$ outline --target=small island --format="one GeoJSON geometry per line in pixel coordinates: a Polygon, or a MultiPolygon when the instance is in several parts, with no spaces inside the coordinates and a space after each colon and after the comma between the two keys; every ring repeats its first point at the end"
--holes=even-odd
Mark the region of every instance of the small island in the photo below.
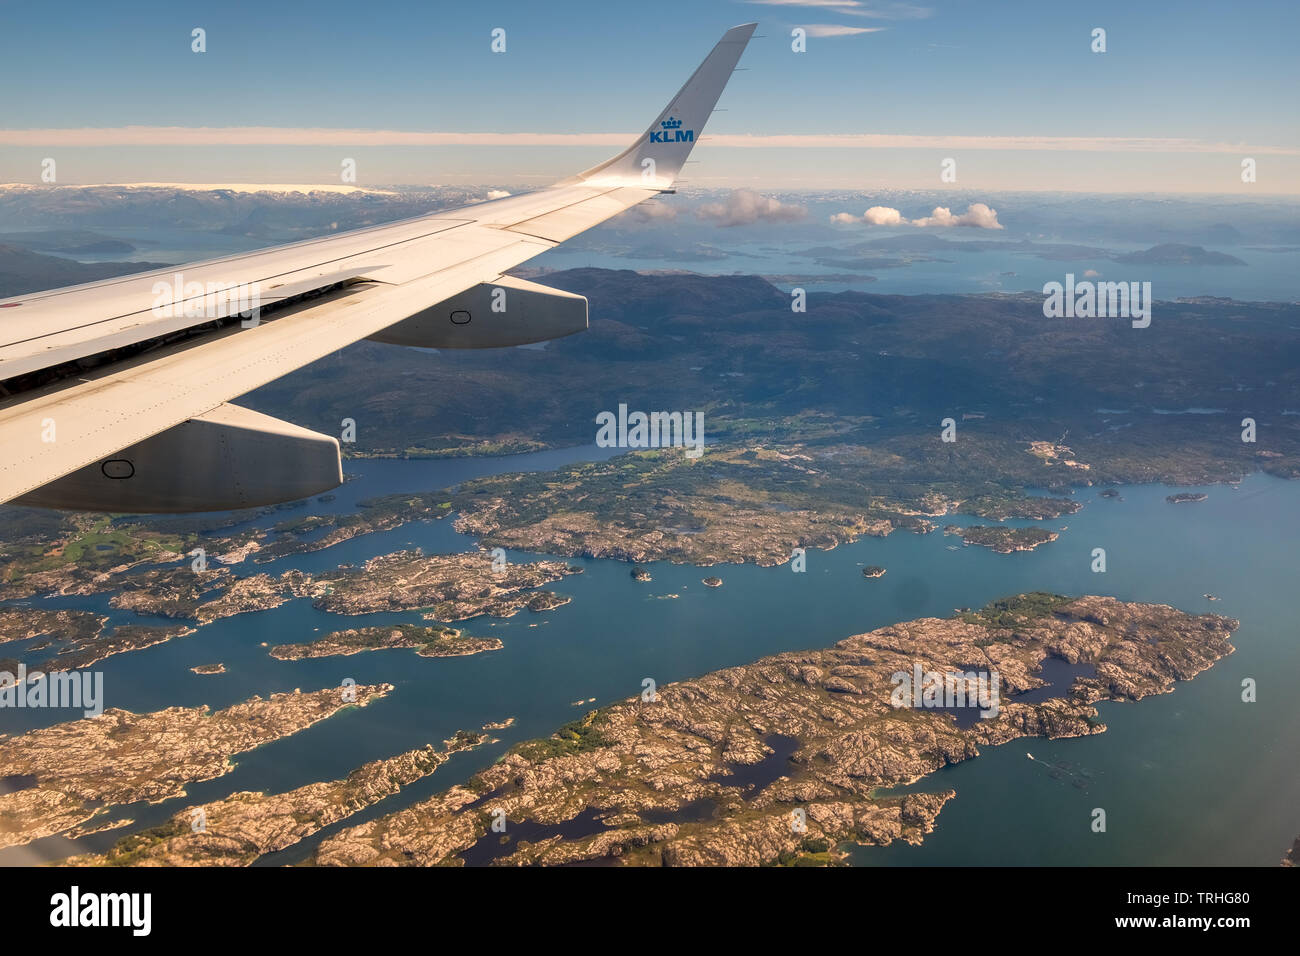
{"type": "Polygon", "coordinates": [[[1198,502],[1206,500],[1208,495],[1204,493],[1177,493],[1179,494],[1170,495],[1165,498],[1168,503],[1183,503],[1198,502]]]}
{"type": "Polygon", "coordinates": [[[723,581],[720,577],[711,576],[702,579],[702,583],[706,586],[712,588],[722,587],[723,581]]]}
{"type": "Polygon", "coordinates": [[[535,594],[527,603],[528,610],[535,612],[541,612],[564,606],[572,601],[571,597],[548,591],[542,591],[535,594]]]}
{"type": "Polygon", "coordinates": [[[365,651],[396,648],[417,649],[418,656],[429,657],[465,656],[502,648],[502,642],[495,638],[475,638],[466,636],[458,629],[439,625],[427,626],[405,623],[392,625],[364,627],[333,632],[313,642],[278,645],[270,649],[270,656],[280,660],[298,660],[334,656],[347,656],[365,651]]]}
{"type": "Polygon", "coordinates": [[[1030,497],[1014,495],[1000,495],[989,494],[974,497],[959,504],[961,512],[980,518],[1001,521],[1011,518],[1045,520],[1076,513],[1083,507],[1079,502],[1064,498],[1030,497]]]}
{"type": "Polygon", "coordinates": [[[194,628],[182,625],[172,626],[151,626],[124,624],[113,627],[111,631],[91,638],[83,637],[67,642],[59,653],[41,665],[41,669],[47,671],[88,668],[113,655],[146,648],[179,637],[187,636],[195,632],[194,628]]]}
{"type": "Polygon", "coordinates": [[[642,582],[650,582],[652,578],[651,574],[645,569],[639,566],[634,566],[631,571],[631,576],[635,581],[642,582]]]}
{"type": "Polygon", "coordinates": [[[215,675],[225,673],[225,668],[224,663],[218,663],[214,664],[208,664],[198,665],[189,669],[194,673],[201,675],[215,675]]]}
{"type": "Polygon", "coordinates": [[[1030,551],[1042,545],[1059,539],[1059,533],[1039,528],[1011,528],[995,526],[972,526],[964,527],[949,525],[944,528],[944,533],[960,536],[965,544],[987,547],[999,553],[1010,553],[1018,551],[1030,551]]]}
{"type": "Polygon", "coordinates": [[[886,572],[886,568],[878,566],[868,566],[863,568],[862,572],[863,578],[878,578],[883,576],[886,572]]]}
{"type": "Polygon", "coordinates": [[[66,831],[64,835],[67,839],[74,840],[122,828],[133,825],[135,821],[131,818],[123,818],[95,823],[93,817],[90,821],[66,831]]]}

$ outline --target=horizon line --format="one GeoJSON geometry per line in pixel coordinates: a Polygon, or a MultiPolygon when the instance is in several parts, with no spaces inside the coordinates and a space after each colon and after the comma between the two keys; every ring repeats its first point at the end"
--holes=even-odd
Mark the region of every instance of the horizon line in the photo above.
{"type": "MultiPolygon", "coordinates": [[[[253,193],[325,191],[341,195],[362,193],[398,196],[401,190],[460,188],[486,189],[511,187],[528,191],[545,189],[549,182],[538,185],[516,180],[424,183],[410,182],[389,182],[366,186],[323,183],[304,183],[234,182],[219,184],[204,182],[117,182],[53,183],[12,181],[0,183],[0,191],[16,188],[45,189],[136,188],[143,189],[188,189],[201,192],[234,191],[253,193]]],[[[1300,197],[1300,192],[1260,192],[1247,195],[1219,190],[1160,190],[1141,188],[1117,190],[1015,187],[937,187],[930,189],[914,187],[820,186],[790,186],[750,184],[723,186],[697,185],[701,192],[732,191],[743,189],[776,193],[859,193],[865,197],[904,193],[912,193],[929,197],[948,192],[956,198],[964,198],[968,193],[993,197],[1020,194],[1057,194],[1123,196],[1175,196],[1220,197],[1234,201],[1295,200],[1300,197]]],[[[678,193],[688,194],[689,190],[679,188],[678,193]]]]}
{"type": "MultiPolygon", "coordinates": [[[[345,128],[241,126],[234,127],[128,126],[0,129],[0,147],[215,146],[521,146],[624,147],[640,135],[629,133],[539,133],[443,132],[345,128]]],[[[699,141],[721,148],[929,149],[956,148],[979,150],[1164,153],[1225,153],[1300,156],[1300,146],[1234,143],[1183,137],[1116,137],[1005,135],[942,135],[899,133],[815,133],[811,134],[704,134],[699,141]]]]}

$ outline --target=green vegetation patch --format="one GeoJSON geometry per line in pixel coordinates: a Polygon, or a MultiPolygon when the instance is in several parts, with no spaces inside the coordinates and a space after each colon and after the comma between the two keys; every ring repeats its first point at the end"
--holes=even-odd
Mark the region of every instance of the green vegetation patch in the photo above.
{"type": "Polygon", "coordinates": [[[612,742],[599,731],[603,721],[601,711],[593,711],[582,718],[564,725],[550,738],[525,742],[517,747],[516,751],[529,760],[536,761],[561,756],[573,755],[603,748],[612,742]]]}
{"type": "Polygon", "coordinates": [[[1009,628],[1021,626],[1030,621],[1051,616],[1060,608],[1075,599],[1050,592],[1036,591],[1007,598],[992,601],[979,610],[964,613],[959,616],[964,622],[992,627],[1009,628]]]}

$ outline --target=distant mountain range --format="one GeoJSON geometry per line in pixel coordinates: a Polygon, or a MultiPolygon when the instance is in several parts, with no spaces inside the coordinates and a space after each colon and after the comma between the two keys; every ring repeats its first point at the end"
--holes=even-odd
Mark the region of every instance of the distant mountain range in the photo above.
{"type": "Polygon", "coordinates": [[[855,292],[809,294],[806,313],[792,313],[788,295],[757,276],[641,275],[629,270],[578,269],[544,275],[543,282],[590,298],[591,329],[536,349],[435,353],[362,343],[252,393],[245,401],[260,410],[333,434],[346,416],[359,425],[354,453],[438,454],[492,442],[494,447],[589,444],[595,435],[594,415],[626,403],[631,409],[703,409],[709,438],[804,435],[822,430],[870,441],[882,433],[937,434],[942,418],[970,416],[981,430],[1035,438],[1067,432],[1107,436],[1136,461],[1167,455],[1199,466],[1202,453],[1283,470],[1300,465],[1300,417],[1281,413],[1300,410],[1300,306],[1213,300],[1156,303],[1148,330],[1114,319],[1044,319],[1041,295],[878,295],[855,292]],[[1268,422],[1269,445],[1242,445],[1237,424],[1246,415],[1268,422]],[[1191,408],[1218,409],[1218,415],[1162,414],[1191,408]]]}
{"type": "Polygon", "coordinates": [[[427,187],[373,191],[325,187],[305,193],[295,186],[283,191],[260,192],[237,186],[203,189],[167,184],[72,186],[68,187],[0,186],[0,220],[10,230],[23,227],[47,230],[51,228],[142,227],[194,229],[197,222],[208,230],[280,241],[325,234],[424,214],[433,210],[487,199],[488,187],[427,187]]]}
{"type": "Polygon", "coordinates": [[[819,264],[845,267],[856,260],[844,259],[845,252],[859,253],[863,258],[856,261],[864,268],[885,268],[894,265],[906,265],[908,260],[932,261],[935,253],[1018,252],[1053,261],[1076,261],[1082,259],[1107,259],[1127,264],[1190,265],[1196,266],[1247,265],[1244,261],[1231,255],[1188,244],[1164,243],[1139,252],[1122,253],[1100,247],[1067,242],[1038,242],[1030,240],[1008,240],[952,239],[929,232],[910,235],[891,235],[863,241],[850,246],[817,246],[793,254],[815,259],[819,264]],[[879,257],[881,253],[898,253],[902,257],[894,260],[879,257]]]}
{"type": "Polygon", "coordinates": [[[1170,243],[1165,243],[1151,248],[1146,251],[1115,255],[1115,261],[1128,264],[1142,264],[1216,266],[1224,265],[1243,266],[1247,264],[1239,258],[1220,252],[1208,251],[1200,246],[1170,243]]]}

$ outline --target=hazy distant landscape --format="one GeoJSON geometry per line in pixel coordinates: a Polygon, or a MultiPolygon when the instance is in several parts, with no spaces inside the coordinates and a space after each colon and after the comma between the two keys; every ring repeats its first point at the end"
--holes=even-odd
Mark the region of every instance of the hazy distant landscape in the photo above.
{"type": "MultiPolygon", "coordinates": [[[[1209,294],[1267,301],[1293,301],[1289,279],[1300,267],[1300,233],[1294,200],[1268,198],[1245,202],[1235,197],[1132,197],[1013,193],[819,191],[765,194],[772,206],[725,191],[697,190],[637,207],[595,232],[579,236],[524,268],[548,270],[586,266],[769,276],[783,286],[800,284],[828,291],[856,288],[885,293],[1027,291],[1071,271],[1128,280],[1139,266],[1161,299],[1209,294]],[[991,205],[1000,228],[871,225],[830,221],[878,205],[902,209],[914,220],[941,206],[958,213],[979,202],[991,205]]],[[[350,192],[268,193],[164,187],[74,187],[0,186],[0,296],[60,284],[50,278],[67,274],[66,265],[31,259],[29,253],[53,255],[126,271],[125,259],[180,263],[397,220],[513,191],[508,187],[398,187],[350,192]]]]}

